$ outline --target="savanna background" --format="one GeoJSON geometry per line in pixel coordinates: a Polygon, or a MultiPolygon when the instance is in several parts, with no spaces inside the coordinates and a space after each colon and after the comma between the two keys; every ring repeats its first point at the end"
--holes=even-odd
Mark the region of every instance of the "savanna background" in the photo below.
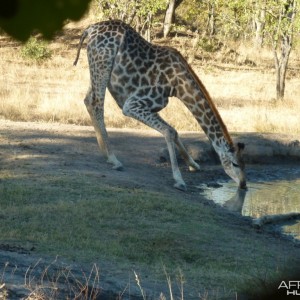
{"type": "MultiPolygon", "coordinates": [[[[232,0],[180,1],[164,0],[118,1],[92,0],[84,16],[64,20],[62,29],[52,34],[42,27],[20,36],[16,30],[0,31],[0,141],[0,186],[1,216],[0,249],[22,254],[21,265],[27,263],[34,267],[25,270],[22,283],[13,283],[28,290],[27,299],[96,299],[107,282],[119,282],[112,289],[111,299],[126,299],[138,295],[142,299],[170,299],[247,299],[259,289],[271,289],[273,280],[291,272],[293,266],[299,265],[299,248],[288,240],[251,228],[250,221],[226,212],[210,204],[191,188],[186,194],[176,192],[172,188],[169,165],[150,160],[155,156],[161,140],[142,124],[124,116],[108,92],[105,105],[105,119],[114,143],[121,154],[128,151],[128,169],[122,173],[112,173],[99,153],[90,121],[83,102],[89,83],[89,72],[84,46],[77,67],[73,66],[80,35],[89,24],[110,18],[124,20],[153,43],[175,47],[182,53],[208,89],[229,131],[233,133],[268,133],[297,135],[300,131],[299,102],[300,81],[299,0],[238,1],[232,0]],[[63,257],[69,266],[58,267],[45,257],[63,257]],[[90,268],[79,279],[72,275],[79,270],[73,263],[90,268]],[[68,288],[63,297],[58,293],[62,280],[68,288]],[[157,181],[170,177],[167,182],[157,189],[157,181]],[[38,257],[43,257],[46,262],[40,271],[38,257]],[[125,129],[121,136],[116,129],[125,129]],[[49,272],[54,264],[57,270],[49,272]],[[149,130],[136,132],[131,129],[149,130]],[[142,156],[147,152],[150,158],[142,156]],[[15,40],[11,35],[24,41],[15,40]]],[[[188,110],[177,99],[172,98],[168,107],[160,114],[179,131],[199,131],[199,127],[188,110]]],[[[13,290],[6,281],[18,272],[9,266],[17,263],[10,257],[1,260],[0,295],[9,300],[13,290]],[[4,274],[10,269],[10,277],[4,274]]],[[[200,177],[184,174],[192,184],[199,178],[213,181],[224,173],[215,166],[208,167],[200,177]]],[[[10,24],[3,23],[6,30],[10,24]]]]}

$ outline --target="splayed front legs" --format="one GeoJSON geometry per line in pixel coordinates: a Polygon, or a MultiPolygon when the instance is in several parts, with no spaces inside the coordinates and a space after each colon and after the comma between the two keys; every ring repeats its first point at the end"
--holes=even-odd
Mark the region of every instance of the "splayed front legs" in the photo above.
{"type": "Polygon", "coordinates": [[[152,128],[160,132],[165,138],[167,145],[169,153],[172,168],[173,176],[175,182],[174,187],[180,190],[186,191],[186,185],[182,177],[181,173],[179,169],[175,151],[175,145],[177,146],[186,163],[187,163],[191,170],[195,171],[200,169],[200,167],[192,158],[187,152],[184,146],[180,140],[177,131],[167,123],[155,112],[148,107],[144,107],[145,99],[129,98],[125,103],[123,107],[123,111],[124,115],[132,117],[142,122],[152,128]]]}

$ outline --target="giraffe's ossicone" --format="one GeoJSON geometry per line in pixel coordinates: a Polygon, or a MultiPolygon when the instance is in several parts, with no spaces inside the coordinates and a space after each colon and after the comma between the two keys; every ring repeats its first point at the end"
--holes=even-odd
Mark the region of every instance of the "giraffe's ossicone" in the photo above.
{"type": "Polygon", "coordinates": [[[90,26],[84,31],[81,37],[74,65],[77,64],[84,39],[88,36],[87,52],[90,74],[90,87],[84,101],[93,123],[100,148],[105,152],[108,162],[112,164],[114,169],[121,170],[122,165],[110,149],[108,142],[108,137],[104,121],[104,102],[106,87],[108,89],[125,115],[136,119],[162,133],[166,140],[171,162],[175,187],[181,190],[185,190],[186,186],[179,169],[175,153],[175,144],[191,170],[200,170],[199,166],[187,152],[178,135],[177,131],[161,118],[158,112],[167,106],[169,97],[174,96],[180,99],[192,113],[210,140],[220,159],[226,173],[243,188],[247,187],[243,162],[241,156],[244,145],[240,143],[234,144],[210,96],[205,87],[180,53],[172,48],[155,45],[148,42],[144,39],[131,27],[120,21],[104,21],[90,26]]]}

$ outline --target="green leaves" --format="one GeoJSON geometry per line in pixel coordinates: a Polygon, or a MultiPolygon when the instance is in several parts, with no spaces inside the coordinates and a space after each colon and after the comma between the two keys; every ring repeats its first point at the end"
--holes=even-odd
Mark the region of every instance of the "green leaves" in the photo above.
{"type": "Polygon", "coordinates": [[[158,0],[150,0],[152,1],[146,0],[142,0],[140,5],[139,8],[138,14],[142,16],[148,15],[150,13],[151,15],[155,15],[158,11],[162,9],[166,9],[166,1],[158,0]]]}
{"type": "MultiPolygon", "coordinates": [[[[159,10],[166,9],[167,1],[163,0],[134,0],[130,1],[116,0],[100,0],[97,2],[100,8],[104,13],[107,18],[115,18],[120,19],[128,23],[132,22],[135,16],[146,17],[150,14],[151,15],[155,15],[159,10]]],[[[144,20],[141,21],[144,22],[144,20]]]]}
{"type": "Polygon", "coordinates": [[[12,0],[0,0],[0,27],[10,35],[15,38],[22,41],[26,41],[34,30],[41,32],[46,39],[51,39],[57,30],[61,29],[65,20],[69,19],[74,20],[79,20],[87,9],[91,0],[12,0]]]}
{"type": "Polygon", "coordinates": [[[47,47],[47,43],[46,42],[37,40],[35,37],[30,37],[30,38],[26,43],[21,49],[21,54],[24,58],[29,59],[33,61],[40,62],[47,59],[50,59],[52,54],[50,49],[47,47]]]}

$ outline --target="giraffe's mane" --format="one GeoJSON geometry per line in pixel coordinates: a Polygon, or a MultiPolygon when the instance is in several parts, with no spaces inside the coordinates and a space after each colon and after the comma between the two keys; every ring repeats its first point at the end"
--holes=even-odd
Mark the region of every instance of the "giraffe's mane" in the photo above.
{"type": "Polygon", "coordinates": [[[182,63],[184,64],[191,74],[194,80],[195,80],[204,96],[207,102],[214,114],[221,128],[225,138],[231,147],[234,144],[231,137],[225,124],[221,117],[219,112],[214,103],[209,93],[204,85],[192,68],[184,58],[180,52],[174,49],[172,49],[176,51],[181,59],[182,63]]]}

